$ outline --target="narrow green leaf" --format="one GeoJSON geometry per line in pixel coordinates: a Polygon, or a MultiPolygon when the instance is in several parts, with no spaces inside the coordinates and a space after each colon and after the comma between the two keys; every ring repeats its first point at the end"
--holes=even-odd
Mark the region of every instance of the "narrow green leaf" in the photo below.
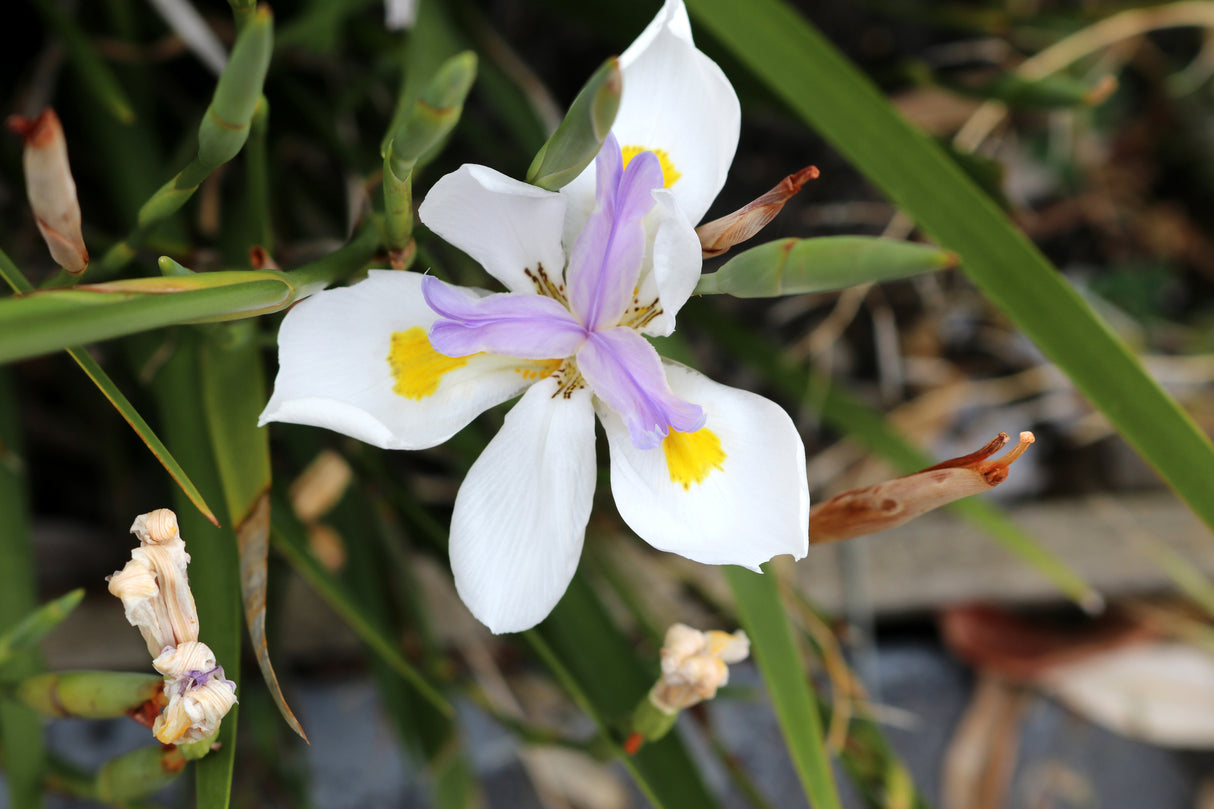
{"type": "Polygon", "coordinates": [[[739,297],[766,297],[832,290],[869,282],[880,282],[949,268],[957,265],[957,256],[933,246],[897,240],[858,236],[830,236],[808,239],[782,239],[751,248],[731,258],[716,272],[703,275],[694,292],[701,294],[726,293],[739,297]]]}
{"type": "Polygon", "coordinates": [[[275,548],[374,653],[398,674],[438,711],[447,716],[454,716],[454,709],[444,696],[400,654],[396,643],[379,630],[375,623],[362,610],[344,585],[313,556],[307,546],[303,528],[296,520],[288,503],[275,499],[272,511],[272,523],[271,538],[275,548]]]}
{"type": "MultiPolygon", "coordinates": [[[[582,575],[577,574],[555,609],[536,630],[526,633],[525,638],[535,646],[534,636],[540,636],[560,664],[554,672],[589,713],[602,727],[624,727],[636,706],[657,680],[660,670],[656,663],[648,669],[638,660],[636,647],[612,620],[602,603],[582,575]]],[[[644,744],[635,756],[629,757],[639,784],[646,784],[656,797],[650,800],[669,809],[709,809],[718,805],[706,786],[698,768],[677,733],[669,733],[659,741],[644,744]]],[[[615,737],[607,737],[614,747],[615,737]]],[[[545,655],[546,664],[554,665],[545,655]]]]}
{"type": "Polygon", "coordinates": [[[188,499],[209,522],[218,525],[218,521],[214,513],[185,471],[156,434],[121,391],[86,350],[68,347],[67,351],[139,437],[188,499]]]}
{"type": "MultiPolygon", "coordinates": [[[[185,507],[184,495],[175,495],[180,531],[191,557],[190,580],[198,609],[200,640],[209,645],[229,679],[240,681],[242,614],[240,599],[240,576],[237,539],[232,528],[218,528],[205,521],[199,513],[185,507]]],[[[178,458],[193,471],[201,492],[224,503],[224,491],[211,445],[204,405],[199,335],[193,330],[180,329],[173,353],[160,369],[153,386],[167,437],[176,449],[178,458]]],[[[236,729],[239,705],[224,718],[217,741],[219,748],[196,763],[195,789],[197,806],[212,809],[226,809],[229,805],[236,750],[236,729]]],[[[220,513],[231,526],[231,517],[225,510],[220,513]]]]}
{"type": "MultiPolygon", "coordinates": [[[[22,433],[17,416],[16,393],[7,374],[0,368],[0,632],[12,629],[36,608],[35,573],[28,517],[28,491],[20,441],[22,433]]],[[[5,752],[9,799],[14,807],[41,807],[41,782],[46,756],[41,720],[30,708],[7,698],[0,698],[0,746],[5,752]]],[[[33,675],[42,667],[36,649],[27,649],[8,660],[4,673],[9,679],[33,675]]]]}
{"type": "MultiPolygon", "coordinates": [[[[0,299],[0,364],[72,346],[155,329],[172,324],[234,320],[277,311],[366,266],[378,250],[383,236],[381,218],[371,217],[349,243],[333,253],[290,272],[271,270],[192,273],[165,256],[159,260],[168,277],[148,277],[79,286],[73,289],[57,289],[0,299]]],[[[15,269],[0,262],[0,270],[11,285],[15,269]]]]}
{"type": "MultiPolygon", "coordinates": [[[[195,506],[211,523],[218,524],[217,519],[189,477],[152,429],[89,353],[79,348],[68,348],[67,351],[127,422],[195,506]]],[[[19,296],[35,291],[33,287],[5,253],[0,249],[0,274],[19,296]]]]}
{"type": "Polygon", "coordinates": [[[260,333],[253,322],[245,322],[208,328],[201,356],[203,403],[216,465],[239,548],[240,593],[254,654],[269,692],[285,721],[305,742],[308,738],[285,700],[269,656],[265,625],[271,475],[268,430],[256,424],[266,399],[263,367],[257,338],[260,333]]]}
{"type": "Polygon", "coordinates": [[[83,598],[84,593],[83,589],[76,589],[40,607],[7,631],[0,635],[0,679],[5,679],[4,668],[13,657],[33,647],[70,615],[83,598]]]}
{"type": "Polygon", "coordinates": [[[526,175],[527,182],[549,190],[557,190],[576,178],[595,158],[612,126],[618,109],[622,93],[622,77],[617,58],[611,57],[590,78],[575,98],[562,122],[536,155],[526,175]]]}
{"type": "Polygon", "coordinates": [[[179,323],[242,318],[283,308],[294,298],[290,284],[274,278],[256,277],[203,287],[188,282],[218,274],[208,274],[184,278],[162,279],[135,279],[102,285],[83,285],[74,289],[58,290],[0,299],[0,363],[179,323]],[[162,281],[163,291],[139,291],[148,281],[162,281]],[[180,284],[181,291],[171,291],[171,281],[180,284]]]}
{"type": "Polygon", "coordinates": [[[1206,523],[1214,528],[1214,446],[1195,424],[1145,371],[1140,363],[1045,258],[935,143],[900,117],[876,87],[803,18],[780,0],[756,0],[743,4],[727,0],[690,0],[689,5],[698,18],[781,98],[913,218],[936,243],[961,255],[966,273],[1054,361],[1206,523]]]}
{"type": "Polygon", "coordinates": [[[750,639],[752,651],[762,675],[790,755],[807,797],[814,809],[838,809],[840,804],[828,754],[824,743],[821,722],[816,701],[788,619],[780,599],[774,574],[759,574],[734,566],[723,566],[722,570],[732,590],[741,622],[750,639]]]}
{"type": "Polygon", "coordinates": [[[582,711],[593,720],[598,729],[600,737],[622,763],[646,798],[655,809],[664,809],[668,805],[663,802],[633,758],[625,754],[613,737],[607,722],[597,706],[583,690],[582,684],[565,665],[561,656],[556,653],[536,630],[527,630],[523,635],[533,649],[582,711]]]}

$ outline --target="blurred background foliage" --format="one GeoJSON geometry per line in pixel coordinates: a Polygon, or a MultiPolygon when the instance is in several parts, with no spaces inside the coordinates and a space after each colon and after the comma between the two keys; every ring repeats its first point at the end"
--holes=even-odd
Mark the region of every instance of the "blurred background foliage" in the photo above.
{"type": "MultiPolygon", "coordinates": [[[[1039,441],[997,493],[1048,513],[963,501],[949,540],[909,534],[816,549],[798,566],[774,564],[766,577],[697,567],[643,548],[618,519],[602,484],[578,577],[551,618],[522,636],[490,637],[454,598],[446,563],[446,525],[458,483],[503,416],[495,409],[445,445],[422,453],[381,452],[328,432],[288,425],[255,428],[273,370],[275,312],[320,284],[400,261],[476,285],[482,270],[420,227],[404,229],[410,199],[384,194],[384,168],[418,200],[441,174],[473,161],[521,178],[586,80],[645,26],[657,5],[643,0],[423,0],[413,30],[388,30],[379,1],[282,0],[269,13],[242,2],[196,1],[202,23],[165,23],[168,0],[28,1],[6,8],[5,111],[31,116],[51,104],[63,122],[93,263],[78,280],[53,267],[24,198],[19,137],[0,139],[0,272],[15,290],[0,308],[0,378],[0,630],[24,629],[0,640],[0,756],[12,806],[38,806],[47,795],[140,806],[165,765],[142,737],[130,765],[101,743],[87,764],[43,743],[43,720],[19,697],[19,685],[46,668],[147,669],[136,638],[102,581],[128,558],[133,515],[173,503],[190,553],[204,639],[241,683],[241,709],[225,722],[220,749],[189,767],[195,786],[154,800],[212,806],[321,805],[334,776],[273,708],[269,658],[315,749],[371,749],[341,777],[378,784],[388,758],[410,760],[404,800],[437,806],[753,806],[1094,805],[1058,786],[1045,804],[1011,788],[1026,696],[1044,690],[1118,731],[1171,747],[1208,748],[1214,741],[1167,714],[1178,692],[1162,669],[1195,673],[1182,710],[1197,725],[1212,711],[1209,528],[1214,512],[1213,398],[1214,258],[1208,221],[1214,206],[1214,3],[1017,2],[690,2],[697,44],[723,67],[743,101],[743,136],[728,184],[708,217],[734,210],[809,162],[821,170],[762,238],[855,235],[923,238],[959,255],[962,268],[873,286],[891,273],[872,267],[833,284],[853,287],[759,300],[709,294],[692,300],[662,352],[785,404],[803,430],[814,500],[976,449],[997,431],[1034,430],[1039,441]],[[624,756],[628,716],[655,679],[662,632],[677,621],[751,632],[757,665],[708,710],[689,711],[676,734],[624,756]],[[918,732],[890,731],[906,716],[882,704],[879,631],[929,637],[977,673],[937,701],[966,708],[924,715],[918,732]],[[440,139],[386,163],[382,151],[449,57],[474,52],[476,81],[440,139]],[[91,301],[30,307],[29,290],[152,277],[197,287],[190,293],[126,299],[104,321],[91,301]],[[249,125],[239,152],[197,136],[210,104],[241,106],[249,125]],[[318,700],[319,683],[373,680],[382,721],[318,700]],[[524,786],[484,788],[486,734],[513,740],[524,786]],[[241,32],[270,59],[263,88],[246,66],[217,94],[217,65],[241,32]],[[1108,694],[1115,706],[1141,684],[1158,733],[1067,694],[1108,694]],[[1032,620],[958,602],[1053,605],[1032,620]],[[1111,686],[1112,650],[1145,666],[1111,686]],[[917,751],[933,733],[953,738],[926,763],[917,751]],[[35,632],[21,620],[76,587],[86,593],[37,614],[35,632]],[[264,271],[229,288],[216,270],[264,271]],[[248,623],[267,627],[250,645],[240,603],[244,580],[248,623]],[[268,578],[266,614],[254,607],[268,578]]],[[[1109,796],[1107,805],[1147,805],[1129,794],[1109,796]]]]}

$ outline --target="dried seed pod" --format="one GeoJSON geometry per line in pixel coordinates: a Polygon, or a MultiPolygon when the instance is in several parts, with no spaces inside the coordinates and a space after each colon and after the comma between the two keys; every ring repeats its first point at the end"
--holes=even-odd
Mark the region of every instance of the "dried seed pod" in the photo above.
{"type": "Polygon", "coordinates": [[[67,272],[77,274],[82,273],[90,261],[81,231],[81,214],[67,153],[66,144],[61,124],[54,110],[48,107],[32,120],[15,114],[7,119],[8,127],[24,139],[23,163],[28,197],[38,228],[47,244],[53,259],[67,272]]]}
{"type": "Polygon", "coordinates": [[[816,544],[838,541],[893,528],[925,513],[962,498],[988,490],[1006,479],[1010,466],[1035,440],[1032,432],[1020,432],[1018,445],[998,460],[991,457],[1009,442],[1008,434],[1002,433],[977,452],[943,462],[917,473],[840,494],[811,509],[809,535],[811,543],[816,544]]]}
{"type": "Polygon", "coordinates": [[[707,258],[723,254],[735,245],[751,238],[766,226],[805,183],[819,176],[819,170],[814,166],[808,166],[785,178],[775,187],[742,208],[730,214],[699,226],[696,231],[702,246],[702,257],[707,258]]]}

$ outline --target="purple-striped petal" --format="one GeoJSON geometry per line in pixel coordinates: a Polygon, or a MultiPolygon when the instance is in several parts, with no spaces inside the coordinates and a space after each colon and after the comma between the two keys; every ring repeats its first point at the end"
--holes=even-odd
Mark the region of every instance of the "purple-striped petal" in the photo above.
{"type": "Polygon", "coordinates": [[[621,150],[614,136],[609,135],[596,159],[596,205],[572,249],[566,274],[571,308],[590,330],[612,327],[627,309],[638,281],[645,250],[644,218],[654,205],[653,190],[663,187],[663,175],[659,160],[651,151],[639,154],[623,169],[621,150]]]}
{"type": "Polygon", "coordinates": [[[481,297],[470,296],[459,288],[445,283],[431,276],[423,278],[422,289],[426,302],[441,317],[430,327],[429,338],[434,350],[449,356],[464,356],[484,352],[522,359],[559,359],[573,355],[586,338],[586,331],[557,300],[537,295],[521,293],[502,293],[481,297]]]}
{"type": "Polygon", "coordinates": [[[598,398],[621,416],[630,433],[634,445],[639,449],[652,449],[659,446],[671,427],[681,432],[693,432],[703,427],[706,418],[702,408],[678,397],[671,391],[656,350],[638,333],[626,327],[617,328],[591,333],[577,354],[578,368],[598,398]]]}

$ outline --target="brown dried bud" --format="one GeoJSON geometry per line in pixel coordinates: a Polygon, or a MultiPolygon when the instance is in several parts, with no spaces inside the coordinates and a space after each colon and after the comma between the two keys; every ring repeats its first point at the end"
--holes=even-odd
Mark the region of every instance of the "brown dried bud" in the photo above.
{"type": "Polygon", "coordinates": [[[1032,432],[1020,432],[1018,445],[1000,459],[991,457],[1008,443],[1010,437],[1004,432],[975,453],[946,461],[914,474],[842,493],[811,509],[809,536],[811,544],[828,543],[893,528],[925,513],[962,498],[988,490],[1006,479],[1010,466],[1035,440],[1032,432]]]}
{"type": "Polygon", "coordinates": [[[84,271],[89,261],[81,230],[81,214],[74,181],[69,164],[65,140],[61,124],[54,110],[47,107],[33,120],[15,114],[7,119],[7,126],[24,139],[23,163],[28,197],[38,227],[54,260],[69,273],[78,274],[84,271]]]}
{"type": "Polygon", "coordinates": [[[808,166],[784,179],[776,186],[744,207],[730,214],[702,225],[695,229],[702,246],[702,257],[707,258],[721,255],[735,245],[751,238],[766,226],[805,183],[819,176],[819,170],[814,166],[808,166]]]}

